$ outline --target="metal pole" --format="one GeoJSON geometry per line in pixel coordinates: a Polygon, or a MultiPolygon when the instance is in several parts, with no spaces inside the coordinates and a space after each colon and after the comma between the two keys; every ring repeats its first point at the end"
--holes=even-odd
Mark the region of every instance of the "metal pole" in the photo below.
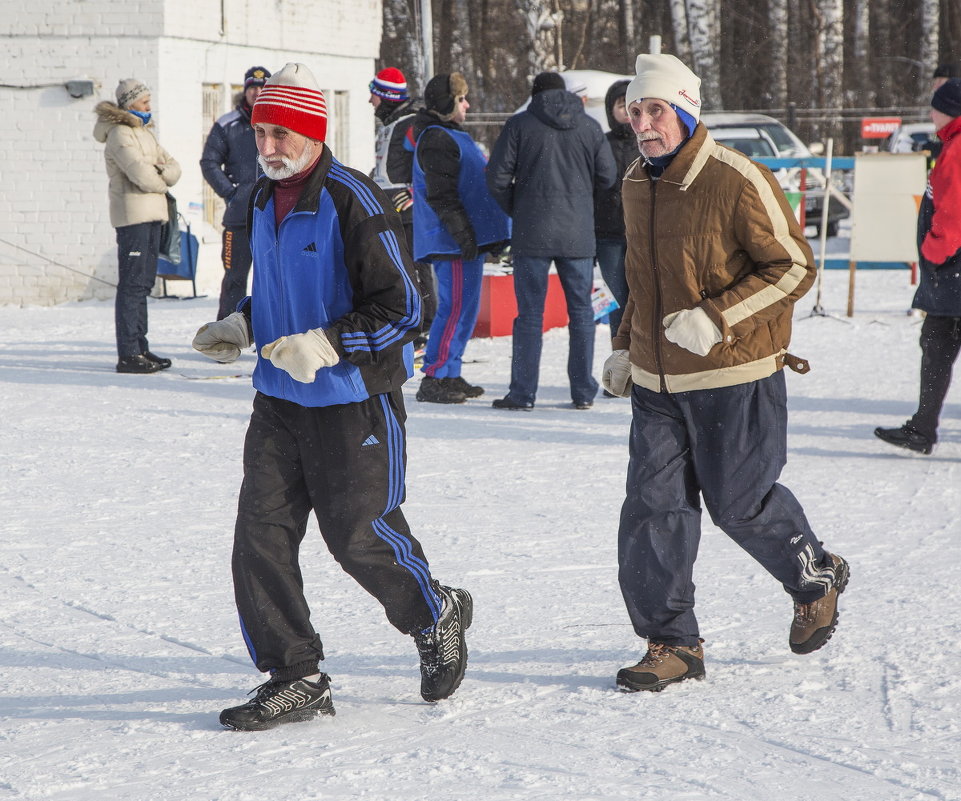
{"type": "Polygon", "coordinates": [[[819,261],[816,303],[814,310],[817,313],[823,313],[823,308],[821,304],[823,275],[825,270],[827,232],[831,194],[830,190],[831,184],[833,152],[833,138],[828,138],[826,145],[826,155],[824,175],[824,186],[819,235],[819,261]]]}
{"type": "Polygon", "coordinates": [[[424,69],[424,81],[425,85],[434,76],[433,55],[433,29],[431,0],[420,0],[422,50],[424,69]]]}

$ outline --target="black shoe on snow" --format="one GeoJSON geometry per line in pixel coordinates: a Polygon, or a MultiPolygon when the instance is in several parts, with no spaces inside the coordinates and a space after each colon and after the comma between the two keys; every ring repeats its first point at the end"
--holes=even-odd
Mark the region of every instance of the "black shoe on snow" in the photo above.
{"type": "Polygon", "coordinates": [[[318,715],[334,715],[335,711],[332,702],[328,675],[321,673],[316,683],[305,679],[277,682],[269,681],[257,687],[254,699],[242,705],[223,710],[220,715],[220,723],[227,728],[240,731],[257,731],[269,729],[284,723],[309,721],[318,715]]]}
{"type": "Polygon", "coordinates": [[[461,375],[456,377],[442,379],[449,387],[464,394],[468,398],[474,398],[482,396],[485,392],[484,388],[478,385],[472,385],[465,380],[461,375]]]}
{"type": "Polygon", "coordinates": [[[148,360],[159,364],[161,369],[169,369],[172,365],[172,361],[167,358],[158,356],[147,349],[142,355],[148,360]]]}
{"type": "Polygon", "coordinates": [[[432,702],[449,698],[460,685],[466,671],[467,653],[465,633],[472,623],[473,603],[469,591],[437,585],[437,589],[444,602],[443,611],[435,626],[425,632],[413,634],[421,662],[421,694],[424,700],[432,702]]]}
{"type": "Polygon", "coordinates": [[[499,399],[495,399],[492,403],[492,407],[496,409],[519,411],[531,411],[534,407],[534,402],[522,402],[516,401],[509,396],[499,399]]]}
{"type": "Polygon", "coordinates": [[[465,394],[446,383],[448,379],[439,379],[425,375],[416,394],[416,401],[447,404],[464,403],[467,398],[465,394]]]}
{"type": "Polygon", "coordinates": [[[120,373],[143,374],[157,372],[164,369],[160,363],[151,360],[142,355],[137,355],[130,357],[123,357],[119,359],[116,368],[116,372],[120,373]]]}
{"type": "Polygon", "coordinates": [[[895,446],[904,448],[927,455],[931,454],[934,444],[933,440],[906,424],[898,428],[883,428],[879,427],[874,430],[875,436],[884,441],[895,446]]]}

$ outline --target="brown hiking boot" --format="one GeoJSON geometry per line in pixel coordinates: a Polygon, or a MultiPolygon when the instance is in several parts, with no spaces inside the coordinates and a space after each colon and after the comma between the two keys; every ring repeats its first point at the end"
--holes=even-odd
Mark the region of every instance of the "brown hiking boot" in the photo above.
{"type": "Polygon", "coordinates": [[[633,692],[643,690],[658,692],[669,684],[689,679],[703,679],[705,675],[703,660],[703,650],[700,639],[698,646],[677,646],[661,643],[649,642],[647,652],[642,660],[634,666],[621,669],[617,675],[616,684],[626,691],[633,692]]]}
{"type": "Polygon", "coordinates": [[[794,614],[789,640],[791,650],[798,654],[810,653],[822,647],[831,637],[837,625],[838,619],[838,597],[844,590],[848,582],[850,573],[848,563],[839,556],[828,553],[832,567],[824,569],[833,571],[832,585],[825,596],[811,603],[805,604],[794,603],[794,614]]]}

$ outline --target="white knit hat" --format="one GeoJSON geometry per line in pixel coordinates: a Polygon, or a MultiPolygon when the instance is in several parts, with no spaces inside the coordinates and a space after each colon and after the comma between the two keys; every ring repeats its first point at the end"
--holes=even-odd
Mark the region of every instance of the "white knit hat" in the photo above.
{"type": "Polygon", "coordinates": [[[151,94],[149,89],[143,82],[133,78],[129,78],[120,81],[115,92],[118,106],[123,109],[127,109],[140,99],[151,94]]]}
{"type": "Polygon", "coordinates": [[[687,66],[673,55],[665,54],[640,54],[636,60],[636,76],[628,86],[625,97],[625,105],[647,98],[656,98],[667,102],[690,114],[696,125],[702,108],[699,89],[701,81],[687,66]]]}
{"type": "Polygon", "coordinates": [[[310,70],[302,63],[287,63],[282,70],[275,73],[269,78],[258,96],[251,114],[251,124],[262,123],[276,125],[321,142],[325,141],[327,126],[327,112],[325,98],[310,70]]]}

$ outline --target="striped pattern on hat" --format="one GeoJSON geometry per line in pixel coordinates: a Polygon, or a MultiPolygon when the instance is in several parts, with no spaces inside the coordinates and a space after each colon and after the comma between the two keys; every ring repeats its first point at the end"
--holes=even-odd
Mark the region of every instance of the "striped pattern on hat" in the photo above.
{"type": "Polygon", "coordinates": [[[288,63],[284,68],[270,77],[256,100],[251,117],[251,124],[263,123],[280,126],[315,140],[325,141],[327,126],[327,112],[326,101],[313,76],[304,64],[288,63]]]}
{"type": "Polygon", "coordinates": [[[385,99],[396,102],[402,102],[409,99],[407,82],[402,72],[396,68],[390,67],[381,70],[371,82],[369,88],[371,93],[385,99]]]}

